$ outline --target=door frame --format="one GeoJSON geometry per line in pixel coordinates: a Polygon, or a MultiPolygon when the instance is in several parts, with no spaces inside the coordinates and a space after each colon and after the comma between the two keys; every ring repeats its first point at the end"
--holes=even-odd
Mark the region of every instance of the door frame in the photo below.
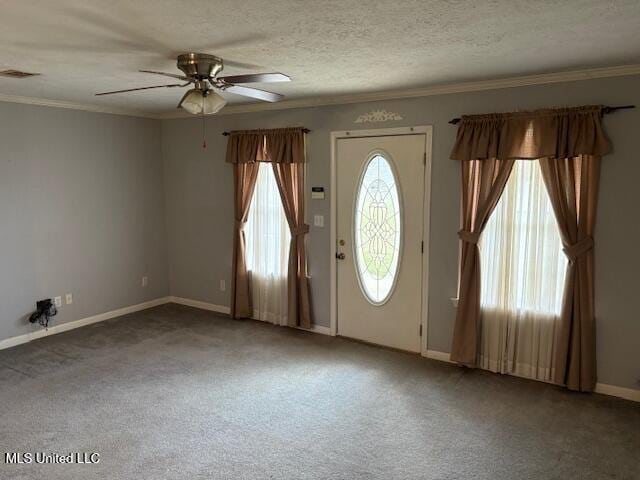
{"type": "Polygon", "coordinates": [[[337,140],[345,138],[356,138],[386,136],[396,136],[422,134],[425,136],[425,161],[423,191],[423,233],[424,251],[422,257],[422,279],[421,322],[422,333],[421,342],[421,355],[426,356],[427,351],[428,315],[428,300],[429,284],[428,280],[429,264],[431,184],[432,144],[432,125],[421,126],[356,130],[332,131],[330,135],[331,147],[330,182],[330,237],[331,241],[330,260],[330,335],[337,336],[337,264],[336,260],[337,246],[337,193],[336,189],[337,179],[337,140]]]}

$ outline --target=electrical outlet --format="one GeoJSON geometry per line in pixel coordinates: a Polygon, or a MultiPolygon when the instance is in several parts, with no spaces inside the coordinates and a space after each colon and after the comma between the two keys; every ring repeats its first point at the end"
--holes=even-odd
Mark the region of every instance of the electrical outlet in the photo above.
{"type": "Polygon", "coordinates": [[[225,291],[226,289],[226,281],[223,279],[224,280],[220,280],[220,289],[221,291],[225,291]]]}
{"type": "Polygon", "coordinates": [[[62,297],[60,296],[58,296],[54,298],[54,303],[56,307],[61,307],[62,305],[62,297]]]}
{"type": "Polygon", "coordinates": [[[73,302],[73,297],[71,293],[67,293],[65,296],[65,301],[67,305],[72,304],[73,302]]]}
{"type": "Polygon", "coordinates": [[[143,276],[141,282],[142,287],[145,288],[148,286],[148,278],[147,276],[143,276]]]}

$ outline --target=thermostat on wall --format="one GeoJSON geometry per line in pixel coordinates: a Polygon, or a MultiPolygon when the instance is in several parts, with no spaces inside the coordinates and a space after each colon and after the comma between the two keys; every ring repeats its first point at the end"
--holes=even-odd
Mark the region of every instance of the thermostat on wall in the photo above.
{"type": "Polygon", "coordinates": [[[324,187],[312,187],[312,194],[311,198],[314,199],[325,199],[324,187]]]}

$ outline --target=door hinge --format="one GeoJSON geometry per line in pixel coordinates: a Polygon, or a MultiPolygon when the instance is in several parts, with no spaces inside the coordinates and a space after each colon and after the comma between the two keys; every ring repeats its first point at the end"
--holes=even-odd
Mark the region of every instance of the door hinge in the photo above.
{"type": "Polygon", "coordinates": [[[427,155],[426,151],[425,153],[424,151],[423,160],[423,164],[426,165],[427,155]]]}
{"type": "Polygon", "coordinates": [[[420,325],[419,330],[419,336],[422,337],[422,332],[423,328],[422,325],[420,325]]]}
{"type": "Polygon", "coordinates": [[[421,253],[424,253],[424,241],[421,241],[421,253]]]}

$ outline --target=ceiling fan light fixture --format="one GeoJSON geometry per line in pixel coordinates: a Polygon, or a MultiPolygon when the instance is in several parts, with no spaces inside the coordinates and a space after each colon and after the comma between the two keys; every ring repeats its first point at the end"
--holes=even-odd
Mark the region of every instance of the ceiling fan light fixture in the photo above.
{"type": "Polygon", "coordinates": [[[191,89],[185,96],[180,105],[181,108],[192,114],[197,115],[202,114],[206,115],[215,114],[225,106],[227,102],[222,96],[211,90],[205,95],[203,91],[198,89],[191,89]]]}

